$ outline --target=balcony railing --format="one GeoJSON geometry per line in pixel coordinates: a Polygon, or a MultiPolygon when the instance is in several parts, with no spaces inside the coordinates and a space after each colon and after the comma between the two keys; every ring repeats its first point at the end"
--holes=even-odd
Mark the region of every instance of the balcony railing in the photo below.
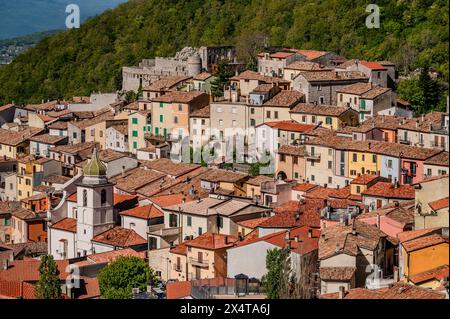
{"type": "Polygon", "coordinates": [[[204,268],[208,268],[209,266],[208,262],[204,260],[194,258],[190,257],[192,258],[189,258],[189,263],[190,261],[191,265],[204,268]]]}
{"type": "Polygon", "coordinates": [[[400,144],[410,145],[411,143],[412,142],[403,138],[400,138],[399,141],[400,144]]]}
{"type": "Polygon", "coordinates": [[[305,157],[306,159],[311,160],[318,160],[318,162],[321,158],[321,154],[309,153],[307,153],[305,157]]]}

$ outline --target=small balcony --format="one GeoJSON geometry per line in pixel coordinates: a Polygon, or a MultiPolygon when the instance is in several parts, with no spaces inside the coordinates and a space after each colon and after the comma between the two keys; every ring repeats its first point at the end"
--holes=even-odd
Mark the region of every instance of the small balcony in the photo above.
{"type": "Polygon", "coordinates": [[[399,142],[400,144],[409,145],[411,144],[411,141],[408,140],[403,138],[399,138],[399,142]]]}
{"type": "Polygon", "coordinates": [[[319,154],[311,153],[307,153],[305,157],[308,160],[316,161],[320,161],[321,157],[321,155],[319,154]]]}
{"type": "Polygon", "coordinates": [[[193,266],[204,268],[208,268],[209,266],[208,262],[202,259],[198,259],[190,257],[189,260],[190,264],[193,266]]]}

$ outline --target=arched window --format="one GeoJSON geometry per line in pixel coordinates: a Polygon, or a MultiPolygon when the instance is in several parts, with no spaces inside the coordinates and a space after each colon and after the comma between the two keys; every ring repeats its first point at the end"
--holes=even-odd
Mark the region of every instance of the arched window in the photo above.
{"type": "Polygon", "coordinates": [[[87,190],[83,190],[83,206],[86,207],[87,205],[87,190]]]}
{"type": "Polygon", "coordinates": [[[105,188],[104,190],[103,188],[101,191],[101,205],[107,204],[106,203],[107,197],[106,192],[105,188]]]}

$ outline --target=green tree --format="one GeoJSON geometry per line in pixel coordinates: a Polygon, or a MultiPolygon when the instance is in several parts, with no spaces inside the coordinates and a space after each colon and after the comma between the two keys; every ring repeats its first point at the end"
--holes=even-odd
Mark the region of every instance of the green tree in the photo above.
{"type": "Polygon", "coordinates": [[[154,286],[156,283],[156,278],[153,271],[143,259],[132,256],[130,257],[120,257],[101,270],[98,276],[98,280],[100,289],[101,296],[106,299],[129,299],[132,295],[132,288],[139,288],[143,291],[150,280],[154,286]]]}
{"type": "Polygon", "coordinates": [[[46,255],[42,256],[41,261],[39,268],[39,280],[36,286],[36,295],[38,299],[61,299],[61,285],[59,275],[59,271],[56,263],[52,255],[46,255]]]}
{"type": "Polygon", "coordinates": [[[213,96],[218,97],[223,96],[224,91],[224,87],[228,82],[230,78],[234,75],[232,70],[229,65],[229,61],[227,59],[223,59],[218,62],[217,66],[217,70],[215,74],[214,73],[215,78],[213,82],[211,84],[211,89],[213,96]]]}
{"type": "Polygon", "coordinates": [[[290,254],[290,249],[288,247],[281,249],[274,249],[268,250],[266,258],[266,262],[267,274],[263,276],[262,280],[262,284],[266,292],[267,297],[270,299],[284,299],[288,298],[289,294],[291,277],[290,254]]]}

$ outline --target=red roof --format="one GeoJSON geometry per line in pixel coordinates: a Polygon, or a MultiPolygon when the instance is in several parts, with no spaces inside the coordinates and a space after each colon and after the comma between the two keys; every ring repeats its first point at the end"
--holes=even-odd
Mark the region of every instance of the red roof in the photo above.
{"type": "Polygon", "coordinates": [[[139,235],[133,230],[120,227],[117,226],[102,233],[94,237],[91,241],[118,247],[126,247],[138,245],[142,245],[147,243],[147,241],[139,235]]]}
{"type": "Polygon", "coordinates": [[[377,175],[373,175],[365,174],[357,177],[351,181],[351,184],[357,184],[366,185],[379,178],[379,176],[377,175]]]}
{"type": "Polygon", "coordinates": [[[431,234],[431,235],[410,240],[410,241],[405,242],[402,244],[404,248],[407,252],[410,252],[422,249],[443,243],[447,243],[448,245],[448,236],[447,238],[442,236],[443,235],[435,234],[431,234]]]}
{"type": "MultiPolygon", "coordinates": [[[[28,281],[39,281],[39,272],[40,260],[29,259],[27,260],[18,260],[10,262],[9,268],[6,270],[0,270],[0,282],[5,281],[13,282],[28,281]]],[[[66,271],[67,267],[69,264],[67,260],[56,260],[57,267],[60,273],[59,276],[61,280],[65,280],[68,275],[69,275],[66,271]]]]}
{"type": "Polygon", "coordinates": [[[120,212],[120,215],[129,216],[142,219],[149,219],[161,217],[164,217],[164,213],[152,204],[148,204],[150,205],[140,206],[124,211],[120,212]]]}
{"type": "Polygon", "coordinates": [[[55,229],[71,232],[76,233],[77,231],[77,220],[72,218],[65,218],[52,225],[50,228],[55,229]]]}
{"type": "Polygon", "coordinates": [[[145,252],[138,252],[134,250],[131,248],[124,248],[126,249],[122,249],[105,252],[96,254],[89,255],[87,258],[91,261],[95,263],[108,263],[112,261],[113,261],[119,257],[126,256],[132,256],[142,258],[146,257],[145,256],[145,252]]]}
{"type": "Polygon", "coordinates": [[[67,201],[73,202],[77,202],[77,194],[76,192],[67,197],[67,201]]]}
{"type": "Polygon", "coordinates": [[[316,185],[308,183],[301,183],[296,185],[292,188],[293,190],[298,191],[307,192],[319,186],[317,185],[316,185]]]}
{"type": "Polygon", "coordinates": [[[429,234],[434,233],[441,229],[440,227],[434,227],[436,228],[418,229],[420,230],[405,231],[397,234],[397,237],[401,243],[420,237],[429,234]]]}
{"type": "Polygon", "coordinates": [[[415,199],[415,189],[410,185],[400,185],[396,187],[391,183],[387,182],[378,182],[366,190],[362,192],[363,195],[368,196],[372,196],[390,198],[411,199],[415,199]]]}
{"type": "Polygon", "coordinates": [[[193,239],[186,243],[186,245],[198,248],[210,250],[220,249],[232,246],[235,241],[236,243],[237,238],[233,236],[229,235],[218,234],[207,232],[193,239]]]}
{"type": "Polygon", "coordinates": [[[310,130],[314,128],[315,126],[316,125],[301,124],[293,120],[289,120],[285,121],[267,122],[266,122],[262,125],[267,125],[271,127],[272,128],[274,128],[286,131],[299,132],[305,132],[310,130]]]}
{"type": "Polygon", "coordinates": [[[449,197],[447,197],[445,198],[439,199],[431,202],[430,201],[429,206],[435,211],[445,208],[449,207],[449,197]]]}
{"type": "Polygon", "coordinates": [[[324,51],[310,50],[297,50],[297,52],[305,56],[308,60],[312,60],[320,57],[328,53],[329,52],[324,51]]]}
{"type": "Polygon", "coordinates": [[[420,283],[434,279],[437,280],[441,280],[449,276],[449,265],[445,265],[435,268],[419,273],[409,277],[409,280],[415,284],[420,284],[420,283]]]}
{"type": "Polygon", "coordinates": [[[364,61],[360,61],[360,63],[370,69],[375,70],[385,70],[386,68],[384,66],[377,62],[364,61]]]}
{"type": "Polygon", "coordinates": [[[150,198],[150,202],[151,201],[157,205],[162,208],[177,205],[182,204],[183,200],[185,200],[185,202],[189,202],[193,200],[192,198],[184,196],[183,194],[179,193],[177,194],[171,194],[155,196],[150,198]]]}
{"type": "Polygon", "coordinates": [[[280,59],[286,58],[290,56],[294,55],[294,52],[277,52],[269,55],[271,56],[269,57],[274,58],[282,58],[280,59]]]}
{"type": "Polygon", "coordinates": [[[189,281],[178,281],[180,282],[168,283],[166,286],[166,298],[169,299],[178,299],[188,297],[191,295],[191,282],[189,281]]]}
{"type": "Polygon", "coordinates": [[[270,234],[259,238],[255,238],[244,241],[237,244],[236,247],[240,247],[259,242],[264,241],[281,248],[285,247],[287,243],[286,240],[286,234],[289,233],[290,243],[292,249],[301,254],[306,254],[314,250],[318,249],[318,245],[320,234],[320,229],[307,227],[308,226],[303,226],[294,228],[289,231],[282,231],[270,234]],[[309,232],[311,232],[311,237],[309,237],[309,232]]]}
{"type": "Polygon", "coordinates": [[[115,206],[127,201],[136,199],[139,196],[135,195],[129,195],[114,193],[114,204],[115,206]]]}
{"type": "Polygon", "coordinates": [[[274,209],[275,215],[260,224],[258,227],[267,228],[290,228],[298,226],[320,227],[320,211],[325,205],[325,201],[321,200],[310,200],[306,201],[290,201],[274,209]]]}
{"type": "Polygon", "coordinates": [[[237,224],[242,226],[248,228],[254,229],[255,228],[263,222],[270,218],[271,217],[259,217],[261,218],[256,218],[237,222],[237,224]]]}

